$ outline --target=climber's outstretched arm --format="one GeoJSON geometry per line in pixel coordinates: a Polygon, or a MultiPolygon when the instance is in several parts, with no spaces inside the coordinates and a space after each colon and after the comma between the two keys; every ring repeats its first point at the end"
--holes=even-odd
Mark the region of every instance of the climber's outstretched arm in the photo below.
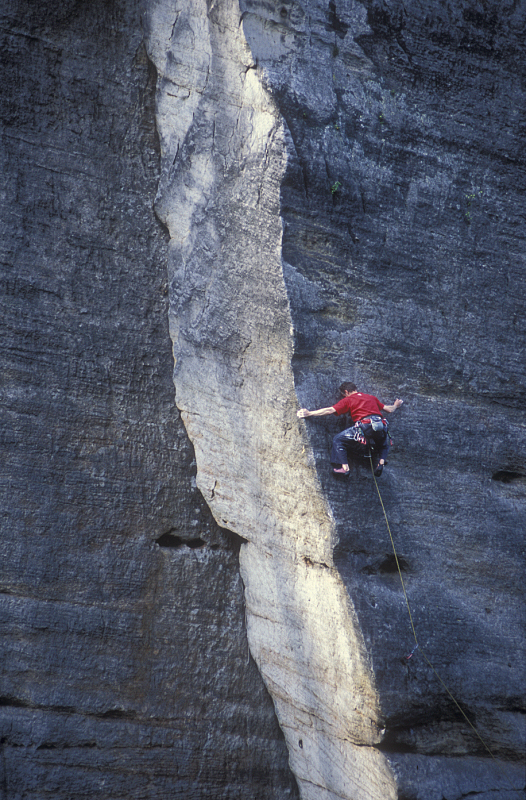
{"type": "Polygon", "coordinates": [[[396,399],[394,403],[391,405],[384,405],[383,407],[383,411],[385,411],[389,413],[393,412],[403,404],[403,400],[399,399],[396,399]]]}
{"type": "Polygon", "coordinates": [[[301,409],[297,411],[297,417],[302,418],[313,416],[321,416],[328,415],[336,413],[335,407],[328,407],[326,408],[310,411],[307,409],[301,409]]]}

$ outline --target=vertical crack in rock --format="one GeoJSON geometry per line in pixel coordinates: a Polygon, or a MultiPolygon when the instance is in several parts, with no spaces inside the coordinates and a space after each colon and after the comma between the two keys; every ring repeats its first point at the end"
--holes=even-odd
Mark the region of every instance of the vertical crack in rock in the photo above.
{"type": "Polygon", "coordinates": [[[380,740],[377,698],[372,673],[353,608],[332,559],[333,522],[317,480],[308,442],[295,418],[296,401],[291,363],[293,353],[291,317],[282,273],[280,189],[288,158],[286,128],[273,102],[263,87],[240,24],[240,10],[235,0],[219,4],[198,0],[173,4],[161,0],[151,7],[146,22],[149,54],[158,71],[157,121],[162,151],[162,169],[156,211],[170,231],[170,325],[174,348],[176,400],[196,452],[198,485],[219,524],[245,538],[239,558],[245,586],[249,645],[273,698],[303,798],[389,799],[396,796],[394,779],[384,755],[374,747],[380,740]]]}

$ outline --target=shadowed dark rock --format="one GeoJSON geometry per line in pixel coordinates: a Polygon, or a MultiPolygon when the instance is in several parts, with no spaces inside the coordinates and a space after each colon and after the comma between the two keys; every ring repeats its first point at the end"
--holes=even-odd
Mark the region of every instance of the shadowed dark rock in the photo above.
{"type": "Polygon", "coordinates": [[[39,3],[7,1],[1,6],[2,80],[0,95],[2,176],[1,267],[2,370],[0,374],[2,526],[0,546],[0,722],[2,798],[169,798],[286,798],[298,796],[272,704],[248,651],[237,546],[214,522],[195,484],[194,454],[174,404],[173,367],[167,320],[166,235],[152,211],[159,170],[159,148],[154,119],[155,71],[147,59],[137,2],[39,3]],[[169,536],[182,542],[179,548],[161,547],[169,536]]]}

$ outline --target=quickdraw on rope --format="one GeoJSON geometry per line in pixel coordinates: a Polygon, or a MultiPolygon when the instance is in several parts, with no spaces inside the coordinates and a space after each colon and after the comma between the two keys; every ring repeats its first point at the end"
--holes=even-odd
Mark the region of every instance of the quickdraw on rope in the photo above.
{"type": "Polygon", "coordinates": [[[501,766],[492,752],[453,695],[425,654],[418,641],[408,598],[395,546],[388,519],[374,471],[373,460],[370,451],[369,456],[373,478],[386,523],[400,579],[415,642],[415,646],[411,652],[405,659],[410,660],[418,647],[422,656],[450,698],[478,739],[494,761],[501,767],[501,766]]]}
{"type": "Polygon", "coordinates": [[[410,660],[412,657],[414,653],[419,646],[417,643],[410,653],[406,656],[406,660],[410,660]]]}

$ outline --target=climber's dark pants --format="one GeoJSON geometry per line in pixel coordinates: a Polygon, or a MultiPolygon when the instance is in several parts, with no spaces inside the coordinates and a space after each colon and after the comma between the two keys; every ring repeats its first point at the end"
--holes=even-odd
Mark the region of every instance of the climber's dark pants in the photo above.
{"type": "Polygon", "coordinates": [[[388,433],[375,433],[371,425],[362,423],[361,425],[356,425],[346,429],[334,437],[332,445],[330,459],[332,464],[342,465],[348,463],[349,454],[356,455],[368,455],[369,448],[373,447],[377,455],[378,459],[386,459],[390,448],[390,438],[388,433]]]}

